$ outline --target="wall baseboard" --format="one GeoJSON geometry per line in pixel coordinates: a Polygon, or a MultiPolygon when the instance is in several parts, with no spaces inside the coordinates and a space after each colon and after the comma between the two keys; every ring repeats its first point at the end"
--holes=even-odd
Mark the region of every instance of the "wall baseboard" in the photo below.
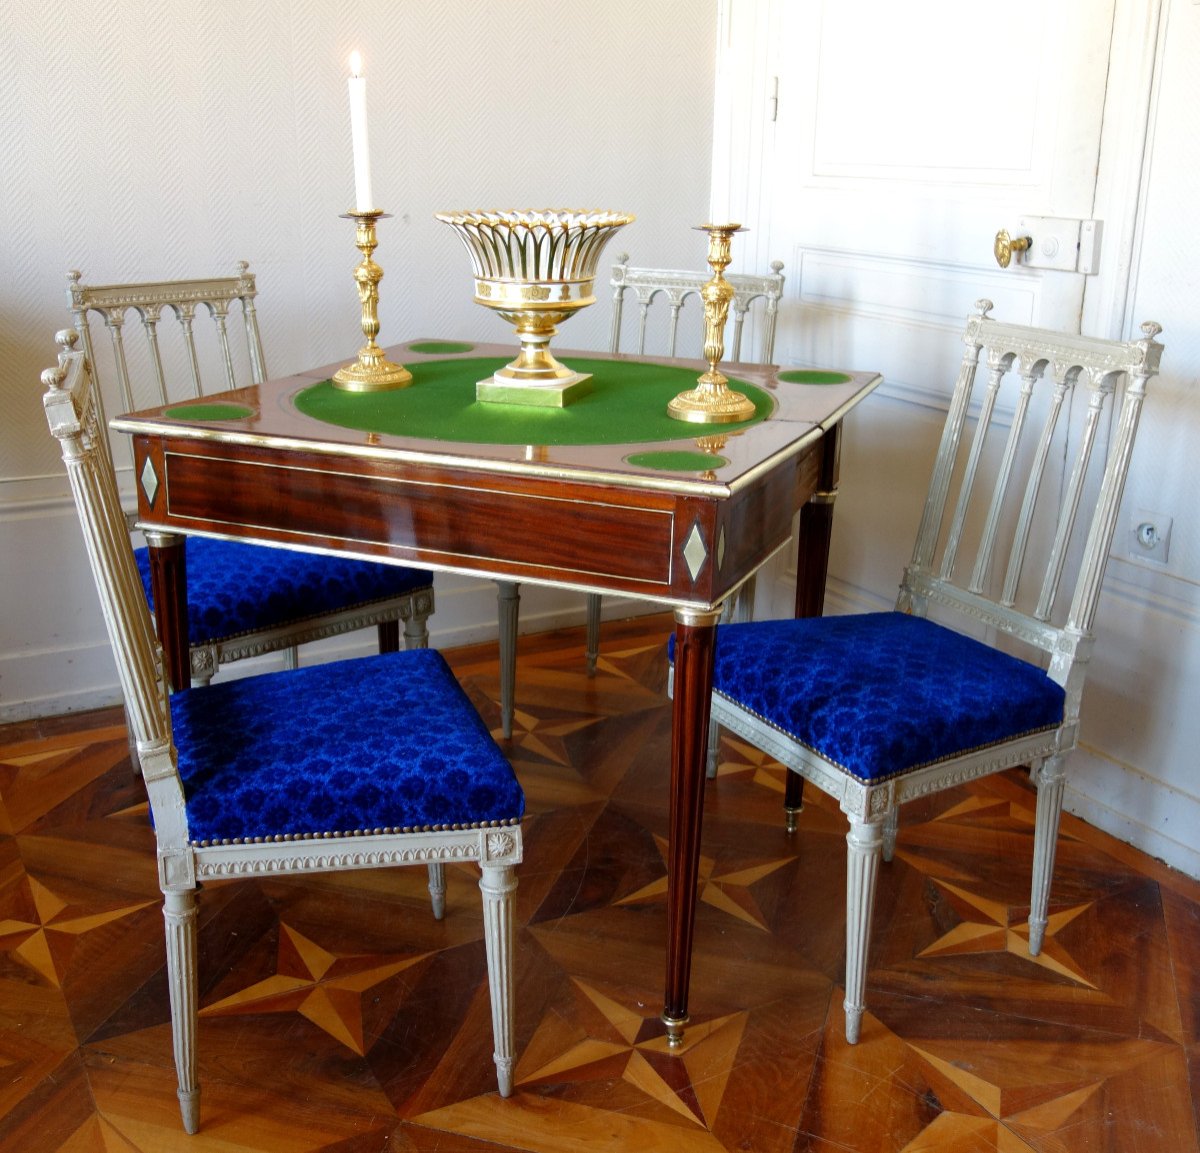
{"type": "Polygon", "coordinates": [[[1072,754],[1068,762],[1064,809],[1085,821],[1193,878],[1200,878],[1200,847],[1196,843],[1195,830],[1200,829],[1200,798],[1182,792],[1133,768],[1113,762],[1087,746],[1080,746],[1072,754]]]}
{"type": "MultiPolygon", "coordinates": [[[[0,699],[0,724],[84,711],[120,704],[120,690],[108,642],[102,635],[51,648],[0,653],[0,685],[9,688],[0,699]]],[[[494,640],[497,634],[495,584],[441,573],[435,583],[436,609],[430,620],[431,644],[441,650],[494,640]]],[[[519,628],[522,635],[584,625],[585,601],[581,593],[538,586],[522,585],[519,628]]],[[[317,663],[369,655],[377,650],[374,628],[318,641],[301,649],[301,663],[317,663]]],[[[603,599],[602,618],[612,620],[661,611],[660,605],[612,596],[603,599]]],[[[257,674],[285,667],[278,653],[226,666],[218,676],[223,679],[257,674]]]]}

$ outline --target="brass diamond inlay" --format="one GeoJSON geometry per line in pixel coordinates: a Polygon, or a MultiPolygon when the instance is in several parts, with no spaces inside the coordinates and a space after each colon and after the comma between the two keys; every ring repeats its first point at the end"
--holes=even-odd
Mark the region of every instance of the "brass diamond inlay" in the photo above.
{"type": "Polygon", "coordinates": [[[153,466],[151,458],[147,457],[140,475],[141,483],[149,503],[153,505],[159,485],[159,481],[153,466]]]}
{"type": "Polygon", "coordinates": [[[697,523],[692,529],[684,546],[683,553],[692,581],[695,582],[708,556],[708,551],[697,523]]]}
{"type": "Polygon", "coordinates": [[[717,561],[719,570],[723,570],[726,547],[726,539],[724,526],[722,526],[719,533],[717,551],[717,561]]]}

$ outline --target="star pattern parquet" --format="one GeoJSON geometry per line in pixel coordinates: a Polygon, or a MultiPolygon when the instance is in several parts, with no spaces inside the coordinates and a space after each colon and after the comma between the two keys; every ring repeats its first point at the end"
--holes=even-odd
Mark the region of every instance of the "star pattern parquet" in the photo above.
{"type": "MultiPolygon", "coordinates": [[[[526,851],[518,893],[518,1060],[512,1099],[495,1095],[480,909],[472,868],[449,868],[446,920],[432,920],[422,869],[213,884],[201,895],[201,1132],[185,1138],[176,1107],[153,839],[118,711],[0,728],[0,1151],[143,1153],[165,1150],[283,1153],[678,1151],[752,1150],[756,1153],[1142,1153],[1200,1153],[1200,886],[1070,817],[1064,819],[1046,948],[1033,960],[1026,950],[1033,793],[1017,772],[907,806],[894,861],[881,868],[862,1041],[850,1047],[841,1034],[845,822],[834,804],[810,791],[794,838],[782,832],[783,769],[760,752],[726,736],[717,778],[707,785],[689,1030],[681,1053],[668,1052],[658,1017],[663,987],[669,704],[665,695],[664,617],[606,626],[597,677],[584,676],[579,631],[522,638],[516,721],[508,750],[528,795],[526,851]]],[[[499,728],[494,645],[447,654],[483,716],[499,728]]]]}

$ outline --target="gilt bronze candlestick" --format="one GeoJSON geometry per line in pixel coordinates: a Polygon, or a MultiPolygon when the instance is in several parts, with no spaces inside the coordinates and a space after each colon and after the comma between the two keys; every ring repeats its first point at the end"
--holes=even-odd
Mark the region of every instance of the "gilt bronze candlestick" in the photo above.
{"type": "Polygon", "coordinates": [[[412,375],[406,368],[388,361],[375,339],[380,329],[378,314],[378,285],[383,276],[383,270],[372,258],[377,245],[376,222],[389,215],[379,210],[344,213],[343,219],[353,219],[356,223],[356,246],[364,256],[354,273],[361,306],[361,327],[367,343],[359,349],[357,361],[340,369],[333,377],[334,388],[355,392],[371,392],[403,388],[412,382],[412,375]]]}
{"type": "Polygon", "coordinates": [[[731,259],[730,253],[732,236],[743,228],[737,223],[719,224],[708,223],[698,227],[709,234],[708,262],[714,275],[701,289],[705,323],[704,359],[709,362],[709,369],[698,378],[697,387],[679,394],[668,405],[668,415],[674,419],[697,423],[733,423],[753,418],[756,406],[747,396],[727,388],[727,379],[717,367],[724,354],[724,332],[729,306],[736,294],[723,275],[731,259]]]}

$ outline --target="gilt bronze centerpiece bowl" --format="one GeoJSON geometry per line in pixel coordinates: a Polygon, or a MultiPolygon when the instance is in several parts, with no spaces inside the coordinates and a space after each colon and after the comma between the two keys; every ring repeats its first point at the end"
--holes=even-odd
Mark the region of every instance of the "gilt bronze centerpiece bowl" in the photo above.
{"type": "Polygon", "coordinates": [[[590,375],[578,373],[556,360],[548,347],[559,323],[596,300],[593,291],[597,264],[604,247],[620,228],[634,220],[633,215],[605,210],[478,210],[438,212],[435,217],[451,226],[467,248],[473,267],[476,302],[492,310],[515,326],[521,349],[516,359],[477,385],[476,399],[487,402],[562,407],[590,390],[590,375]]]}

